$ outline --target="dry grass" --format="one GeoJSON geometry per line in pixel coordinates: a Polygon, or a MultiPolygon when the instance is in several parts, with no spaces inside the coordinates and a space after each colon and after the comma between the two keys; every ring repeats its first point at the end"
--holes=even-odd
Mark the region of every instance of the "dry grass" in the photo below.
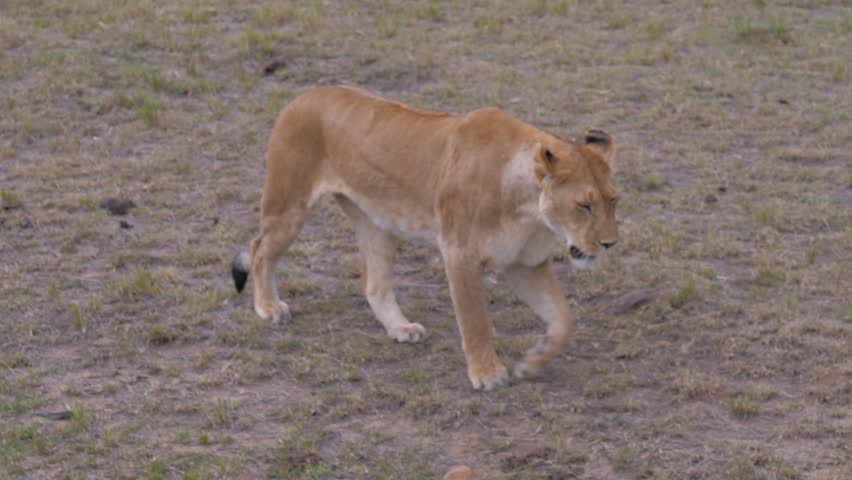
{"type": "MultiPolygon", "coordinates": [[[[4,1],[0,18],[0,369],[0,478],[321,478],[432,479],[458,463],[472,465],[489,478],[628,478],[845,479],[849,477],[852,318],[850,265],[852,192],[849,69],[852,60],[852,9],[840,2],[702,2],[537,0],[482,2],[194,2],[4,1]],[[281,290],[291,304],[295,321],[281,329],[255,319],[248,296],[233,294],[226,262],[255,233],[266,140],[277,110],[309,85],[353,83],[422,107],[458,111],[494,104],[544,128],[576,137],[589,125],[608,129],[620,144],[616,182],[623,195],[619,251],[594,272],[576,272],[558,261],[559,274],[579,318],[577,338],[542,378],[483,395],[469,389],[440,259],[430,245],[403,243],[397,270],[402,308],[431,332],[427,343],[411,346],[391,343],[370,313],[348,259],[356,252],[352,233],[332,202],[318,207],[281,269],[281,290]],[[672,292],[655,302],[615,317],[600,313],[613,299],[645,286],[672,292]],[[108,196],[130,198],[138,206],[123,217],[108,216],[97,204],[108,196]]],[[[497,284],[488,295],[506,363],[516,361],[542,327],[516,299],[497,284]]]]}

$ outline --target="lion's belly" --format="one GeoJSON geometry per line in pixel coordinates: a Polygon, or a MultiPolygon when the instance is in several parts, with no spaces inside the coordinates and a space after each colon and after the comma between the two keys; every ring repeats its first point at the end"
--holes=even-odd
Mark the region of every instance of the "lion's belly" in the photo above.
{"type": "Polygon", "coordinates": [[[435,224],[435,219],[422,207],[412,200],[397,198],[391,201],[384,201],[380,198],[370,198],[365,195],[360,195],[350,190],[342,193],[353,202],[367,215],[371,222],[381,229],[408,238],[415,238],[435,242],[438,230],[435,224]]]}

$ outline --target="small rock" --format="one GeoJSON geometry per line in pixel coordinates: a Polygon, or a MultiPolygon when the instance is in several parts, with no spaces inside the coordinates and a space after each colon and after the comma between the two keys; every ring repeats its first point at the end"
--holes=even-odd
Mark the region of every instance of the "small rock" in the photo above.
{"type": "Polygon", "coordinates": [[[707,194],[705,198],[705,203],[715,203],[719,200],[718,199],[715,195],[711,194],[707,194]]]}
{"type": "Polygon", "coordinates": [[[99,203],[99,207],[108,210],[111,215],[126,215],[130,209],[136,206],[132,200],[128,199],[112,197],[104,200],[99,203]]]}
{"type": "Polygon", "coordinates": [[[447,472],[443,478],[443,480],[474,480],[478,478],[476,472],[468,466],[461,465],[452,468],[447,472]]]}
{"type": "Polygon", "coordinates": [[[615,314],[618,315],[637,308],[649,303],[655,299],[664,296],[668,291],[663,289],[651,288],[644,288],[631,291],[621,296],[604,309],[603,313],[609,315],[615,314]]]}
{"type": "Polygon", "coordinates": [[[723,185],[718,187],[718,191],[719,193],[723,193],[727,192],[727,187],[723,185]]]}
{"type": "Polygon", "coordinates": [[[70,410],[62,410],[64,411],[52,412],[36,412],[32,415],[38,416],[52,420],[60,421],[69,419],[73,416],[70,410]]]}
{"type": "Polygon", "coordinates": [[[133,225],[128,222],[124,220],[120,220],[119,224],[120,228],[125,229],[132,229],[133,227],[133,225]]]}

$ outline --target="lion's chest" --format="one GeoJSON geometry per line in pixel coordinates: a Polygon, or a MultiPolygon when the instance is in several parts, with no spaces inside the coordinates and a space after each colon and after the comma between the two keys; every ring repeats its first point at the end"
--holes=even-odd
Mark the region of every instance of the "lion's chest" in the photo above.
{"type": "Polygon", "coordinates": [[[489,267],[500,270],[512,265],[536,266],[547,260],[556,244],[556,238],[546,227],[519,223],[502,226],[500,231],[483,242],[482,256],[484,261],[489,267]]]}

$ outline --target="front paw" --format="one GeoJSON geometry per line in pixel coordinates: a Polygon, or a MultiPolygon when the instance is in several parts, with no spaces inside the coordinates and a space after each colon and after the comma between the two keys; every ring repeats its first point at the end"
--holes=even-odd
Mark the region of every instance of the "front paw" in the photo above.
{"type": "Polygon", "coordinates": [[[474,389],[478,390],[482,389],[488,391],[500,386],[508,384],[509,378],[507,370],[498,359],[494,362],[486,367],[478,367],[470,366],[468,369],[468,375],[474,389]]]}

